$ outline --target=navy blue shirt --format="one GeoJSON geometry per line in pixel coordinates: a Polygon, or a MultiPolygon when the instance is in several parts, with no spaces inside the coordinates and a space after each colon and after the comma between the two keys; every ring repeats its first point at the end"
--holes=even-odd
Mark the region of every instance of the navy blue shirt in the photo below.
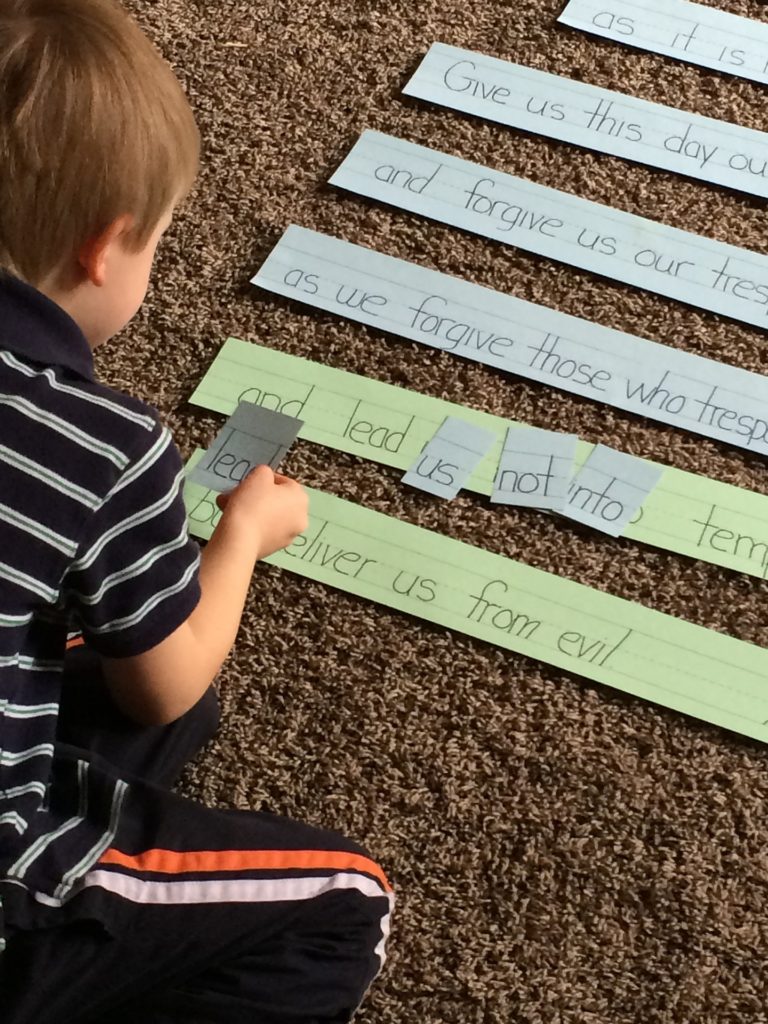
{"type": "Polygon", "coordinates": [[[115,659],[144,653],[165,639],[186,620],[199,601],[199,547],[189,538],[182,496],[183,464],[170,435],[151,408],[95,381],[92,352],[80,329],[63,310],[30,286],[0,273],[0,945],[3,949],[2,905],[18,898],[50,908],[63,906],[78,890],[78,882],[118,836],[129,785],[86,760],[57,756],[55,741],[67,631],[80,628],[90,648],[115,659]]]}

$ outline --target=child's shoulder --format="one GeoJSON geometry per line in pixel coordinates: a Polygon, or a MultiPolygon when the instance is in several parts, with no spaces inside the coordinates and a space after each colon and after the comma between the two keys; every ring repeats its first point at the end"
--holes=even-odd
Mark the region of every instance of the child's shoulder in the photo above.
{"type": "Polygon", "coordinates": [[[35,461],[46,465],[52,460],[88,484],[88,489],[99,496],[108,493],[130,466],[162,464],[169,459],[175,464],[173,441],[155,409],[145,402],[98,380],[92,375],[73,372],[72,367],[44,365],[0,346],[0,389],[6,396],[0,410],[0,423],[13,418],[5,427],[23,429],[25,453],[35,461]]]}
{"type": "Polygon", "coordinates": [[[112,387],[95,379],[78,381],[73,399],[86,404],[90,415],[106,429],[118,429],[123,431],[126,438],[130,435],[145,433],[155,434],[160,428],[160,419],[157,409],[150,404],[116,388],[112,387]]]}
{"type": "Polygon", "coordinates": [[[169,430],[163,423],[157,409],[150,404],[123,391],[105,384],[96,379],[66,383],[70,422],[81,422],[98,441],[111,446],[121,453],[123,470],[132,464],[145,463],[149,455],[160,456],[163,450],[176,448],[169,430]]]}

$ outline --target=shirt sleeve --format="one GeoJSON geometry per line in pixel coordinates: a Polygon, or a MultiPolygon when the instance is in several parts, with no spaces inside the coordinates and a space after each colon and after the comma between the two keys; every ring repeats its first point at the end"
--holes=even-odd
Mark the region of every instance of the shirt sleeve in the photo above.
{"type": "Polygon", "coordinates": [[[140,655],[163,641],[188,618],[200,600],[199,570],[200,548],[190,537],[182,494],[184,471],[182,460],[167,428],[157,424],[91,519],[63,583],[63,601],[89,646],[104,656],[116,658],[140,655]]]}

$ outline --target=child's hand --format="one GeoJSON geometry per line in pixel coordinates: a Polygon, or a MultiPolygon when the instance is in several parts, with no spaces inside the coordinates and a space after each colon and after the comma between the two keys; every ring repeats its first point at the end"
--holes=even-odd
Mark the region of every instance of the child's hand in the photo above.
{"type": "Polygon", "coordinates": [[[274,472],[270,467],[264,465],[256,468],[232,491],[218,496],[217,504],[225,511],[219,526],[235,526],[240,531],[246,531],[256,539],[258,560],[290,545],[308,527],[308,496],[305,490],[295,481],[274,472]]]}

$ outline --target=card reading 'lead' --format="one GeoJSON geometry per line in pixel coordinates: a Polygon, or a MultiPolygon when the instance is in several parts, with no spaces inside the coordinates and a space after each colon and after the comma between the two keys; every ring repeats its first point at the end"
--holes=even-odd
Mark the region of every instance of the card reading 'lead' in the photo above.
{"type": "Polygon", "coordinates": [[[663,473],[663,467],[598,444],[570,486],[564,515],[615,537],[621,536],[648,496],[658,483],[663,473]]]}
{"type": "Polygon", "coordinates": [[[274,471],[286,455],[303,425],[303,421],[279,412],[267,409],[249,402],[240,402],[237,409],[216,437],[213,443],[190,475],[190,481],[220,492],[231,490],[240,483],[253,468],[260,465],[269,465],[274,471]]]}
{"type": "Polygon", "coordinates": [[[446,499],[454,498],[475,469],[497,441],[496,434],[470,424],[456,417],[448,417],[431,440],[427,444],[403,478],[402,482],[446,499]]]}
{"type": "Polygon", "coordinates": [[[568,491],[573,475],[573,468],[578,442],[578,436],[525,427],[508,430],[490,501],[495,503],[558,511],[562,511],[565,507],[568,491]]]}

